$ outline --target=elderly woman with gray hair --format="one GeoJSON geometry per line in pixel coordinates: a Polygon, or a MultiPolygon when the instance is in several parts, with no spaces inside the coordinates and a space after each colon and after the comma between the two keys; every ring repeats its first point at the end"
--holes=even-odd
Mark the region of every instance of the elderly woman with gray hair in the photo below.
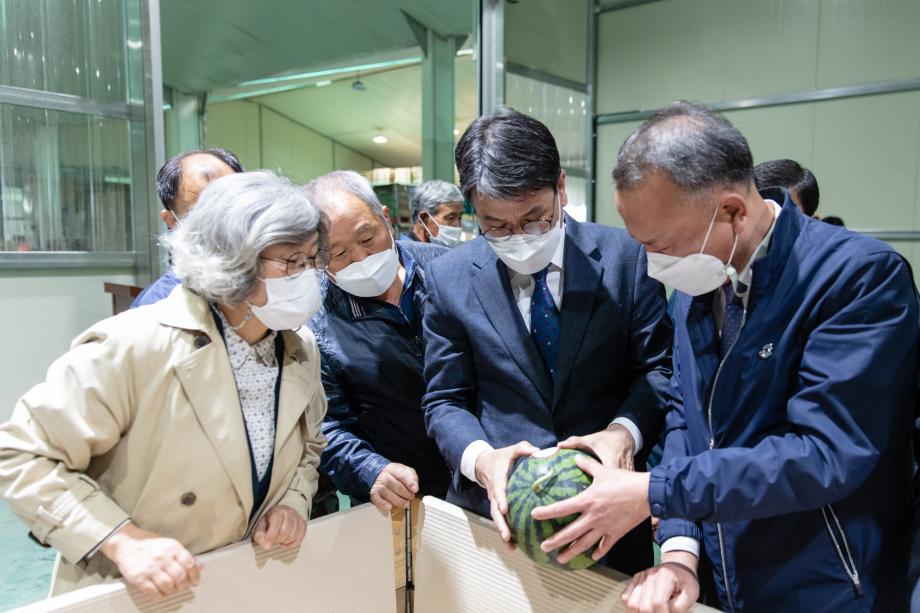
{"type": "Polygon", "coordinates": [[[165,240],[181,283],[164,301],[103,320],[76,338],[70,350],[51,365],[46,380],[21,397],[9,422],[0,425],[0,493],[27,524],[34,540],[59,551],[53,594],[119,576],[151,597],[168,596],[197,583],[203,566],[193,556],[250,537],[261,547],[299,546],[304,537],[324,439],[320,429],[326,407],[316,343],[308,333],[293,334],[320,307],[319,273],[325,267],[326,218],[312,205],[303,189],[266,171],[229,175],[207,186],[195,208],[165,240]]]}
{"type": "Polygon", "coordinates": [[[410,202],[414,224],[409,233],[402,237],[421,242],[428,242],[450,248],[457,246],[462,242],[462,230],[461,225],[464,208],[464,198],[457,185],[441,180],[431,180],[421,184],[412,190],[410,202]]]}

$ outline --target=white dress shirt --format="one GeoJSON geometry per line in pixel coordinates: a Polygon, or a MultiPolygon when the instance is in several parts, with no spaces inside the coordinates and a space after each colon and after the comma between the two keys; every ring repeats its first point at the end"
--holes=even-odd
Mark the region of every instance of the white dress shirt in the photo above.
{"type": "MultiPolygon", "coordinates": [[[[508,271],[512,293],[527,330],[531,329],[530,313],[535,281],[532,275],[522,274],[512,271],[509,267],[508,271]]],[[[563,294],[564,269],[563,265],[565,241],[567,237],[559,242],[550,262],[546,280],[549,289],[557,308],[561,314],[563,294]]],[[[481,453],[494,449],[487,441],[477,440],[470,444],[464,451],[461,457],[460,470],[463,475],[472,481],[478,482],[475,477],[475,463],[481,453]]],[[[636,454],[641,450],[643,441],[639,430],[629,418],[615,418],[611,424],[620,424],[628,430],[634,439],[636,454]]],[[[563,236],[565,237],[565,229],[563,225],[563,236]]]]}
{"type": "MultiPolygon", "coordinates": [[[[747,288],[751,287],[753,274],[752,266],[755,261],[766,256],[775,226],[776,222],[783,208],[773,200],[764,200],[768,204],[773,206],[770,211],[774,216],[773,223],[762,241],[752,255],[743,269],[738,275],[738,281],[744,284],[747,288]]],[[[685,551],[699,557],[700,544],[696,539],[689,537],[672,537],[664,542],[661,546],[661,553],[672,551],[685,551]]],[[[726,306],[723,291],[716,291],[713,306],[713,316],[717,331],[721,334],[722,324],[724,320],[726,306]]],[[[741,295],[745,313],[748,306],[749,290],[741,295]]]]}

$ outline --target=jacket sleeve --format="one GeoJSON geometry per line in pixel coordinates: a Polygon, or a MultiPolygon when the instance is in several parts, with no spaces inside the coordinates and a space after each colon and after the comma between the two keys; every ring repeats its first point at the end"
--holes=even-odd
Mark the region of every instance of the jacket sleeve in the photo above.
{"type": "Polygon", "coordinates": [[[651,470],[649,496],[651,505],[659,504],[663,511],[662,516],[711,521],[750,520],[816,508],[843,499],[858,489],[877,465],[882,450],[900,436],[908,437],[916,380],[902,374],[917,372],[918,307],[909,268],[897,254],[886,252],[856,258],[840,276],[835,287],[842,288],[821,307],[823,316],[805,340],[796,389],[786,403],[787,432],[766,437],[753,447],[716,449],[694,456],[672,458],[668,464],[651,470]]]}
{"type": "MultiPolygon", "coordinates": [[[[428,433],[436,442],[452,471],[454,487],[458,489],[471,487],[475,484],[464,477],[460,469],[461,456],[468,445],[477,440],[489,441],[473,409],[476,396],[475,373],[470,342],[459,322],[451,313],[439,286],[445,280],[438,269],[428,274],[426,287],[428,292],[428,298],[423,319],[423,331],[425,343],[425,376],[427,387],[422,403],[428,433]]],[[[432,269],[441,262],[432,262],[432,269]]]]}
{"type": "Polygon", "coordinates": [[[618,411],[616,417],[630,419],[641,432],[644,449],[651,449],[659,438],[667,410],[668,383],[671,375],[671,345],[673,337],[673,326],[667,312],[667,305],[663,285],[648,276],[645,252],[640,245],[635,273],[629,332],[629,356],[631,381],[629,394],[618,411]]]}
{"type": "Polygon", "coordinates": [[[361,500],[368,500],[371,488],[379,474],[390,461],[375,451],[372,445],[358,434],[358,414],[353,410],[349,401],[345,376],[334,352],[324,344],[321,350],[322,360],[322,384],[329,407],[322,428],[328,444],[322,455],[320,470],[332,479],[338,490],[361,500]]]}
{"type": "MultiPolygon", "coordinates": [[[[661,465],[665,465],[678,458],[687,458],[691,453],[687,437],[687,428],[684,416],[684,409],[680,391],[680,366],[678,360],[679,354],[677,344],[677,338],[675,337],[672,362],[673,370],[669,385],[669,409],[666,419],[666,438],[661,465]]],[[[657,536],[658,543],[663,544],[669,539],[675,537],[687,537],[702,541],[702,533],[697,523],[679,518],[661,519],[657,536]]],[[[653,515],[659,516],[659,509],[654,509],[653,515]]]]}
{"type": "MultiPolygon", "coordinates": [[[[305,520],[309,520],[313,497],[317,491],[319,478],[318,469],[321,455],[326,442],[322,433],[322,424],[326,411],[326,398],[321,385],[317,384],[304,415],[306,432],[303,455],[292,482],[287,491],[278,504],[287,506],[298,512],[305,520]]],[[[320,379],[320,356],[315,341],[307,343],[309,354],[309,361],[312,366],[311,373],[314,382],[320,379]]]]}
{"type": "Polygon", "coordinates": [[[130,350],[108,339],[105,334],[89,332],[75,342],[73,348],[52,364],[44,382],[34,387],[19,400],[9,421],[0,426],[0,494],[24,522],[37,540],[55,547],[69,563],[77,564],[128,517],[127,513],[101,491],[97,483],[85,473],[94,457],[102,456],[116,445],[130,425],[134,394],[132,380],[119,365],[130,359],[123,354],[130,350]]]}

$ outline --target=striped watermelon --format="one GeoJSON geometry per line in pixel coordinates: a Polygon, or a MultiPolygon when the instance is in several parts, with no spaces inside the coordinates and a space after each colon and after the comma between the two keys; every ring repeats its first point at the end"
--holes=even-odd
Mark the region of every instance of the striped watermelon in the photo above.
{"type": "Polygon", "coordinates": [[[593,549],[579,555],[563,566],[556,561],[558,550],[547,554],[540,549],[541,542],[550,537],[577,518],[576,514],[553,520],[537,521],[530,516],[534,508],[547,505],[572,497],[588,487],[593,479],[576,465],[575,458],[581,455],[588,455],[581,451],[553,447],[539,452],[520,461],[510,476],[507,489],[508,503],[508,521],[517,545],[539,564],[571,570],[585,569],[597,563],[589,556],[593,549]]]}

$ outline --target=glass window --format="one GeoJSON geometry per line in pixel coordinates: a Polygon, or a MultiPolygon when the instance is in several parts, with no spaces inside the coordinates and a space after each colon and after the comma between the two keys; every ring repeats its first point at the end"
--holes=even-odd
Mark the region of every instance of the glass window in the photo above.
{"type": "Polygon", "coordinates": [[[0,251],[83,251],[124,252],[133,250],[131,226],[131,192],[129,122],[125,120],[7,105],[0,105],[0,229],[0,251]]]}
{"type": "Polygon", "coordinates": [[[0,84],[43,91],[67,94],[108,102],[123,102],[127,99],[125,74],[126,58],[124,0],[0,0],[0,84]]]}

